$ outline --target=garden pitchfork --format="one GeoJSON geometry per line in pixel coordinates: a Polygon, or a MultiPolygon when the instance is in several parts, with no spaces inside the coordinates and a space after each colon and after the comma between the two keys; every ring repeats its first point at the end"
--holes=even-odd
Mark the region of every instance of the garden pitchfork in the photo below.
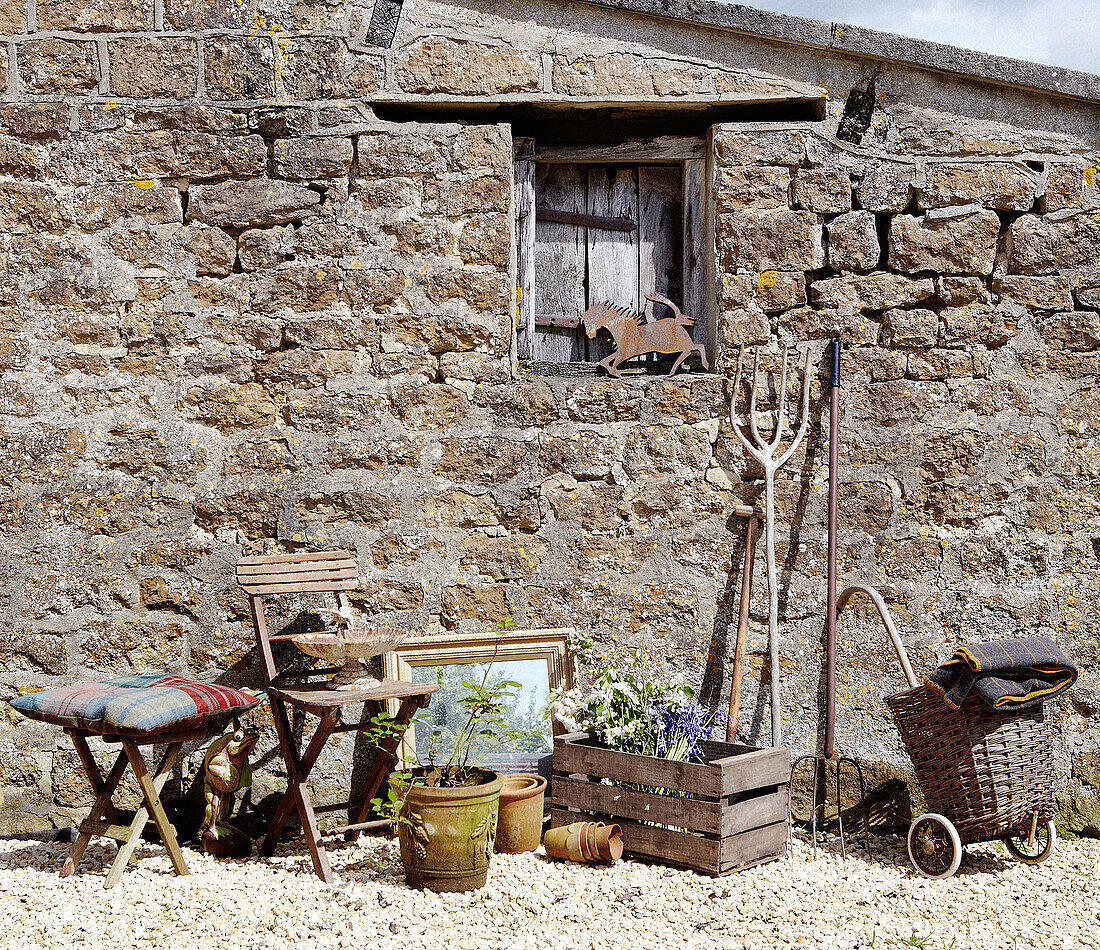
{"type": "MultiPolygon", "coordinates": [[[[850,769],[858,785],[860,804],[865,802],[865,786],[861,766],[854,758],[836,755],[834,745],[836,710],[836,693],[837,554],[838,525],[839,443],[839,399],[841,340],[833,337],[829,346],[830,368],[830,427],[829,460],[826,640],[826,701],[823,749],[822,753],[800,756],[791,767],[792,789],[794,774],[802,763],[813,763],[811,782],[811,821],[813,848],[817,847],[817,820],[819,811],[825,816],[828,804],[829,764],[835,766],[836,807],[837,823],[842,855],[846,856],[846,843],[841,802],[841,773],[845,766],[850,769]]],[[[864,819],[864,844],[870,857],[870,847],[865,814],[864,819]]]]}
{"type": "Polygon", "coordinates": [[[765,484],[765,541],[767,576],[769,592],[769,644],[771,731],[772,747],[781,746],[782,734],[779,680],[778,584],[775,553],[775,474],[792,456],[805,435],[809,417],[809,352],[804,356],[802,385],[801,418],[788,449],[779,453],[788,424],[786,413],[788,367],[788,349],[784,345],[782,367],[778,392],[778,407],[774,415],[774,430],[770,442],[761,435],[756,405],[761,375],[759,369],[759,348],[753,347],[753,375],[748,408],[748,424],[750,436],[746,436],[738,420],[736,411],[740,387],[744,346],[739,348],[730,413],[731,425],[743,447],[764,468],[765,484]]]}

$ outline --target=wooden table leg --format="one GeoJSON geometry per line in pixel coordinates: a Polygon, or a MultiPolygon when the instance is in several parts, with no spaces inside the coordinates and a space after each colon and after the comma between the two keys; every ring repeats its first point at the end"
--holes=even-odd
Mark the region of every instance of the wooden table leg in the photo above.
{"type": "Polygon", "coordinates": [[[151,814],[177,875],[184,875],[188,873],[174,830],[163,809],[159,795],[182,748],[182,743],[171,743],[163,754],[154,776],[150,776],[145,762],[137,745],[126,740],[123,745],[125,755],[128,759],[136,777],[143,796],[143,805],[138,808],[131,826],[128,840],[122,844],[110,869],[104,886],[109,888],[118,882],[129,860],[140,841],[142,832],[151,814]]]}
{"type": "MultiPolygon", "coordinates": [[[[100,781],[100,787],[96,800],[88,817],[81,825],[78,836],[60,871],[60,877],[66,877],[73,874],[93,834],[89,826],[90,823],[98,823],[112,806],[111,797],[125,771],[127,760],[126,751],[121,751],[105,781],[100,781]]],[[[98,765],[88,775],[94,787],[99,778],[98,765]]]]}
{"type": "MultiPolygon", "coordinates": [[[[379,745],[370,769],[363,784],[362,797],[354,814],[349,817],[349,824],[355,825],[364,823],[371,807],[371,802],[378,792],[396,762],[395,752],[403,735],[403,729],[401,734],[391,735],[379,745]]],[[[396,726],[407,726],[415,713],[425,702],[425,697],[413,696],[403,700],[394,719],[396,726]]],[[[345,840],[349,842],[356,841],[361,831],[353,830],[346,833],[345,840]]]]}

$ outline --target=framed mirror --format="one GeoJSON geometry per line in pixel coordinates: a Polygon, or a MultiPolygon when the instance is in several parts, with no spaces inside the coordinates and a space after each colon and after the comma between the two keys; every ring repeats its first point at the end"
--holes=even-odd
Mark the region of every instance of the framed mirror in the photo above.
{"type": "Polygon", "coordinates": [[[544,715],[548,694],[553,690],[573,687],[573,665],[566,642],[575,633],[571,628],[515,630],[477,634],[442,634],[407,640],[384,657],[385,677],[410,682],[441,683],[442,687],[419,717],[420,722],[405,736],[400,753],[405,760],[423,756],[430,733],[438,728],[443,734],[439,747],[441,756],[447,756],[466,719],[459,701],[466,693],[463,682],[481,683],[487,675],[489,683],[510,680],[520,684],[509,704],[509,724],[532,735],[515,743],[475,749],[470,760],[500,772],[537,772],[541,761],[553,752],[553,734],[564,731],[544,715]]]}

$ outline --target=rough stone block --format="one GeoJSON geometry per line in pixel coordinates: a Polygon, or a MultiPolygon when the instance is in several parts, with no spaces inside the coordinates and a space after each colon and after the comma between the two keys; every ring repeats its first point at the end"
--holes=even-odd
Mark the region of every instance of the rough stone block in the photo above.
{"type": "Polygon", "coordinates": [[[208,274],[224,276],[231,273],[236,255],[236,243],[232,237],[219,228],[196,225],[191,225],[180,230],[174,237],[174,241],[194,261],[196,274],[208,274]]]}
{"type": "Polygon", "coordinates": [[[553,87],[556,92],[573,97],[626,98],[654,96],[654,83],[649,65],[640,57],[628,54],[610,53],[598,56],[586,56],[574,59],[561,55],[555,56],[553,67],[553,87]]]}
{"type": "Polygon", "coordinates": [[[352,140],[344,137],[308,137],[297,139],[282,139],[275,142],[274,151],[276,174],[281,177],[299,180],[306,180],[346,176],[350,170],[354,152],[352,140]]]}
{"type": "Polygon", "coordinates": [[[938,277],[936,281],[936,297],[945,304],[952,307],[961,307],[977,302],[985,302],[988,296],[985,285],[982,279],[974,277],[938,277]]]}
{"type": "Polygon", "coordinates": [[[245,231],[238,238],[238,256],[242,270],[247,271],[258,270],[285,261],[293,252],[294,229],[288,227],[272,227],[245,231]]]}
{"type": "Polygon", "coordinates": [[[79,32],[121,31],[134,32],[153,29],[153,0],[101,0],[95,3],[89,3],[84,0],[37,0],[36,5],[38,29],[43,30],[53,30],[79,32]]]}
{"type": "Polygon", "coordinates": [[[1053,314],[1041,322],[1039,328],[1043,339],[1050,345],[1072,350],[1088,352],[1100,349],[1100,314],[1092,310],[1078,310],[1053,314]]]}
{"type": "Polygon", "coordinates": [[[512,613],[507,596],[507,588],[503,585],[487,585],[483,586],[457,585],[443,589],[441,619],[443,626],[449,629],[456,629],[464,622],[476,624],[479,629],[491,629],[510,617],[512,613]]]}
{"type": "Polygon", "coordinates": [[[186,98],[194,95],[197,87],[197,46],[194,39],[173,37],[162,39],[130,38],[113,39],[108,43],[109,79],[110,92],[115,95],[131,98],[186,98]]]}
{"type": "Polygon", "coordinates": [[[994,264],[1001,221],[994,211],[969,206],[950,212],[931,212],[921,218],[900,214],[892,220],[889,238],[889,266],[905,272],[935,271],[950,274],[990,274],[994,264]]]}
{"type": "Polygon", "coordinates": [[[1091,269],[1074,276],[1072,284],[1073,288],[1073,295],[1078,304],[1083,307],[1100,308],[1100,269],[1091,269]]]}
{"type": "Polygon", "coordinates": [[[190,190],[187,214],[188,220],[199,221],[209,224],[242,228],[285,223],[302,219],[315,213],[320,201],[320,195],[307,187],[274,180],[253,179],[246,181],[229,181],[217,184],[193,186],[190,190]]]}
{"type": "Polygon", "coordinates": [[[345,40],[333,37],[300,37],[279,45],[286,62],[282,72],[282,80],[288,96],[300,100],[325,100],[368,96],[381,89],[384,79],[384,62],[378,55],[358,53],[349,49],[345,40]]]}
{"type": "Polygon", "coordinates": [[[874,214],[868,211],[857,211],[841,215],[827,224],[828,266],[835,270],[871,271],[876,267],[881,257],[881,252],[874,214]]]}
{"type": "Polygon", "coordinates": [[[440,443],[441,454],[434,467],[436,474],[458,481],[498,483],[511,479],[518,473],[528,450],[527,443],[501,437],[441,438],[440,443]]]}
{"type": "Polygon", "coordinates": [[[365,179],[391,178],[408,175],[412,171],[422,175],[443,173],[449,169],[449,147],[446,139],[415,132],[396,129],[360,134],[357,144],[360,174],[365,179]]]}
{"type": "Polygon", "coordinates": [[[496,580],[528,579],[536,572],[548,548],[547,542],[534,537],[510,535],[503,537],[487,537],[477,533],[467,535],[463,541],[464,556],[460,565],[496,580]]]}
{"type": "Polygon", "coordinates": [[[1044,213],[1056,212],[1079,205],[1096,194],[1096,167],[1081,161],[1072,162],[1053,162],[1046,165],[1047,183],[1041,198],[1041,208],[1044,213]]]}
{"type": "Polygon", "coordinates": [[[1072,309],[1071,281],[1065,277],[1040,277],[1008,275],[993,280],[992,287],[993,293],[1005,299],[1014,301],[1035,310],[1055,311],[1072,309]]]}
{"type": "Polygon", "coordinates": [[[865,275],[848,275],[816,281],[810,285],[810,299],[816,306],[843,309],[887,310],[894,308],[911,306],[933,296],[934,284],[931,278],[916,279],[885,272],[877,272],[865,275]]]}
{"type": "Polygon", "coordinates": [[[535,58],[506,45],[492,46],[470,41],[462,41],[438,36],[418,39],[397,54],[395,60],[397,82],[405,92],[423,94],[443,93],[453,95],[493,95],[538,90],[541,85],[541,69],[535,58]]]}
{"type": "Polygon", "coordinates": [[[977,303],[958,308],[945,308],[940,314],[944,344],[950,347],[965,346],[980,342],[990,346],[1000,346],[1018,334],[1028,319],[1027,310],[1018,304],[1006,301],[997,306],[983,303],[977,303]]]}
{"type": "Polygon", "coordinates": [[[717,210],[721,213],[753,209],[784,209],[788,207],[791,178],[790,169],[779,166],[750,166],[718,167],[715,182],[715,197],[717,210]]]}
{"type": "Polygon", "coordinates": [[[277,411],[274,401],[261,384],[252,382],[237,386],[223,381],[193,386],[186,391],[179,405],[180,410],[187,416],[224,432],[229,432],[244,428],[259,427],[274,423],[277,411]]]}
{"type": "Polygon", "coordinates": [[[471,218],[462,229],[458,242],[458,253],[463,262],[470,265],[491,265],[501,269],[507,269],[511,250],[512,235],[510,222],[505,214],[485,214],[471,218]]]}
{"type": "Polygon", "coordinates": [[[975,376],[978,368],[971,353],[966,351],[951,349],[927,349],[917,353],[912,353],[908,356],[906,374],[910,379],[942,381],[975,376]]]}
{"type": "Polygon", "coordinates": [[[824,263],[824,251],[821,226],[815,213],[799,211],[747,211],[718,215],[718,237],[722,267],[728,271],[809,270],[821,267],[824,263]]]}
{"type": "Polygon", "coordinates": [[[887,345],[898,347],[933,347],[938,339],[939,321],[935,312],[924,309],[903,310],[899,309],[891,309],[884,314],[883,328],[887,345]]]}
{"type": "Polygon", "coordinates": [[[717,128],[714,138],[715,153],[720,163],[737,166],[752,164],[780,165],[794,167],[800,165],[806,158],[806,133],[794,130],[756,131],[750,132],[727,126],[717,128]]]}
{"type": "Polygon", "coordinates": [[[966,163],[936,163],[927,167],[925,182],[918,199],[919,206],[924,210],[948,206],[976,204],[995,209],[1023,211],[1032,209],[1039,187],[1039,176],[1025,165],[1006,162],[970,162],[966,163]]]}
{"type": "Polygon", "coordinates": [[[271,313],[286,309],[307,313],[312,313],[329,310],[336,305],[340,294],[339,274],[335,269],[300,265],[291,265],[265,274],[252,288],[251,307],[259,312],[271,313]]]}
{"type": "Polygon", "coordinates": [[[857,309],[846,307],[839,309],[804,307],[784,312],[775,319],[777,328],[800,340],[823,339],[839,335],[848,342],[866,345],[878,344],[880,324],[857,309]]]}
{"type": "Polygon", "coordinates": [[[97,48],[94,43],[49,38],[24,42],[17,46],[17,63],[21,81],[27,91],[34,94],[72,95],[97,89],[100,77],[100,66],[97,48]]]}
{"type": "Polygon", "coordinates": [[[452,217],[485,212],[507,212],[510,199],[511,183],[498,174],[473,178],[465,177],[450,181],[444,185],[443,194],[447,215],[452,217]]]}
{"type": "Polygon", "coordinates": [[[254,27],[259,5],[258,0],[235,0],[231,4],[220,0],[164,0],[164,14],[166,25],[172,29],[186,32],[216,30],[246,31],[254,27]]]}
{"type": "Polygon", "coordinates": [[[766,344],[771,338],[771,324],[766,314],[755,308],[723,309],[719,316],[718,325],[719,334],[723,344],[722,354],[728,354],[733,358],[735,348],[743,345],[766,344]]]}
{"type": "Polygon", "coordinates": [[[577,478],[606,478],[617,458],[617,447],[614,439],[591,429],[581,429],[569,434],[544,433],[541,438],[540,462],[545,471],[550,474],[562,472],[577,478]]]}
{"type": "Polygon", "coordinates": [[[0,4],[0,35],[9,36],[25,32],[27,25],[27,0],[3,0],[0,4]]]}
{"type": "MultiPolygon", "coordinates": [[[[0,130],[15,136],[39,138],[43,137],[58,138],[67,136],[69,132],[69,112],[68,105],[64,103],[10,103],[0,105],[0,130]]],[[[4,84],[6,89],[6,79],[1,79],[4,84]]],[[[4,66],[7,62],[5,53],[4,66]]]]}
{"type": "Polygon", "coordinates": [[[210,98],[218,100],[252,100],[268,98],[274,95],[275,87],[274,52],[270,39],[262,36],[214,36],[206,39],[204,49],[204,77],[206,93],[210,98]]]}
{"type": "Polygon", "coordinates": [[[439,305],[449,300],[460,301],[474,311],[488,314],[497,313],[508,305],[509,291],[507,275],[495,268],[476,267],[448,268],[433,269],[424,277],[423,290],[427,298],[434,304],[439,305]]]}
{"type": "Polygon", "coordinates": [[[794,197],[797,206],[805,210],[823,214],[847,212],[851,210],[852,187],[850,174],[846,168],[826,168],[800,169],[794,180],[794,197]]]}
{"type": "Polygon", "coordinates": [[[1100,254],[1100,214],[1066,211],[1043,218],[1033,215],[1022,215],[1011,224],[1008,238],[1009,272],[1023,274],[1052,274],[1067,269],[1094,266],[1100,254]]]}
{"type": "Polygon", "coordinates": [[[329,494],[313,495],[299,499],[295,506],[302,523],[350,521],[371,528],[382,528],[400,517],[400,502],[398,498],[378,492],[368,491],[339,491],[329,494]]]}
{"type": "Polygon", "coordinates": [[[885,162],[871,166],[865,173],[856,192],[859,207],[865,210],[875,212],[900,212],[906,209],[913,195],[915,171],[912,165],[885,162]]]}
{"type": "Polygon", "coordinates": [[[742,274],[721,274],[719,291],[721,307],[725,310],[754,306],[764,311],[772,312],[804,305],[807,301],[805,275],[801,272],[792,273],[769,270],[756,275],[742,274]]]}

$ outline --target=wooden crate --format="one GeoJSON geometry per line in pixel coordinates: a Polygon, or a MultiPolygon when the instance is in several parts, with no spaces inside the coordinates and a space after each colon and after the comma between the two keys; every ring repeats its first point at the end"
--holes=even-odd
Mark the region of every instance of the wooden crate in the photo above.
{"type": "Polygon", "coordinates": [[[719,742],[704,743],[705,763],[687,763],[614,751],[599,745],[584,733],[571,733],[554,739],[551,824],[556,827],[580,820],[597,820],[622,825],[625,854],[686,867],[706,874],[721,875],[779,858],[787,852],[789,821],[790,754],[785,748],[761,749],[719,742]],[[685,792],[690,798],[625,787],[620,783],[685,792]]]}

